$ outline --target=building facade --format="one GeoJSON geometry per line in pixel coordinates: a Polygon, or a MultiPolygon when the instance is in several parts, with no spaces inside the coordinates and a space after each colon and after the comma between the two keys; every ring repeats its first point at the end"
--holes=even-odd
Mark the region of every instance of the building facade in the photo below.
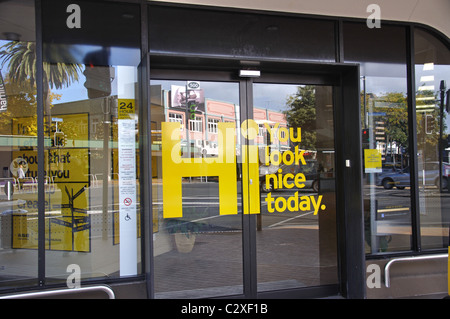
{"type": "MultiPolygon", "coordinates": [[[[357,18],[321,7],[272,9],[263,3],[226,7],[225,2],[186,4],[179,2],[141,1],[101,1],[24,0],[0,2],[0,161],[2,165],[0,208],[0,294],[6,297],[19,293],[107,285],[120,298],[311,298],[337,296],[348,298],[386,298],[447,293],[450,196],[450,142],[449,131],[450,45],[447,24],[402,21],[400,10],[385,4],[371,6],[357,18]]],[[[435,2],[435,12],[449,12],[448,2],[435,2]]]]}

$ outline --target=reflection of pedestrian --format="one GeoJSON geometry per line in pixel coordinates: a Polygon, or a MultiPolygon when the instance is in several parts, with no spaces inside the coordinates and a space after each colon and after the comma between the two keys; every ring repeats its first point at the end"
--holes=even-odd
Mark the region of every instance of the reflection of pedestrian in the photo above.
{"type": "Polygon", "coordinates": [[[19,189],[23,189],[23,180],[25,177],[25,175],[23,170],[23,166],[24,165],[20,164],[18,169],[17,172],[18,179],[19,189]]]}

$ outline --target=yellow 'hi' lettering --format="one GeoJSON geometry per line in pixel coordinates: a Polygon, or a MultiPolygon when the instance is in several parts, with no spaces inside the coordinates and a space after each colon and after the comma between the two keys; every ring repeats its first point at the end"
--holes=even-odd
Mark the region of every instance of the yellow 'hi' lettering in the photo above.
{"type": "MultiPolygon", "coordinates": [[[[162,122],[162,164],[163,186],[163,212],[164,218],[175,218],[182,217],[182,177],[218,176],[219,180],[219,211],[220,215],[224,215],[237,214],[237,187],[235,129],[234,123],[218,123],[218,157],[212,158],[181,158],[180,123],[172,122],[162,122]]],[[[249,185],[249,189],[244,188],[243,193],[245,202],[244,205],[244,213],[259,213],[259,207],[254,210],[254,204],[248,202],[246,194],[250,191],[250,196],[253,200],[259,197],[258,161],[253,158],[255,153],[257,154],[257,148],[250,147],[249,151],[244,148],[244,155],[248,151],[251,161],[246,161],[247,156],[243,156],[245,161],[243,164],[243,179],[245,175],[244,185],[249,185]],[[247,178],[250,178],[250,183],[246,184],[247,178]]]]}

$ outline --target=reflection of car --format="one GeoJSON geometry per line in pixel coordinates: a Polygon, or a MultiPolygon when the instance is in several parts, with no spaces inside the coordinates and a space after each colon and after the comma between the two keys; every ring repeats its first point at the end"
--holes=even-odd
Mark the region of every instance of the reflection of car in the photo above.
{"type": "Polygon", "coordinates": [[[404,189],[405,187],[410,185],[410,179],[409,168],[402,169],[404,170],[398,169],[391,169],[384,171],[381,173],[376,175],[376,186],[382,186],[386,189],[391,189],[395,186],[400,189],[404,189]]]}
{"type": "MultiPolygon", "coordinates": [[[[260,166],[260,179],[261,191],[266,192],[270,192],[274,189],[274,185],[266,185],[266,180],[265,176],[269,174],[278,174],[278,170],[281,169],[281,173],[284,177],[284,175],[290,173],[294,175],[294,176],[299,173],[303,173],[305,176],[305,182],[302,183],[305,184],[305,188],[312,188],[316,193],[319,189],[319,177],[316,166],[316,161],[310,161],[306,160],[306,165],[284,164],[278,167],[273,165],[267,166],[260,166]]],[[[294,183],[293,179],[288,181],[289,185],[290,184],[294,183]]]]}
{"type": "MultiPolygon", "coordinates": [[[[392,189],[394,186],[400,189],[410,186],[410,176],[409,167],[402,169],[393,169],[384,171],[376,176],[376,186],[382,186],[386,189],[392,189]]],[[[423,165],[419,165],[418,174],[419,186],[423,185],[428,186],[433,186],[439,187],[439,162],[428,162],[423,165]]],[[[442,168],[442,188],[448,188],[447,173],[450,169],[450,163],[443,163],[442,168]]]]}

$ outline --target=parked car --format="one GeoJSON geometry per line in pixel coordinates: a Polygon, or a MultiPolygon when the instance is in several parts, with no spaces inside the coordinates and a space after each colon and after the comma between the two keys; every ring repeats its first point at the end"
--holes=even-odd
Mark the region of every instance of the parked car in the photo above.
{"type": "MultiPolygon", "coordinates": [[[[409,167],[402,169],[396,169],[394,168],[384,171],[376,176],[376,186],[382,186],[386,189],[392,189],[394,186],[399,189],[403,189],[411,185],[410,178],[410,172],[409,167]]],[[[439,162],[428,162],[423,165],[419,165],[418,174],[419,186],[423,185],[428,186],[433,186],[439,187],[439,162]]],[[[442,188],[444,189],[448,187],[448,175],[447,175],[450,170],[450,163],[442,163],[442,188]]]]}

